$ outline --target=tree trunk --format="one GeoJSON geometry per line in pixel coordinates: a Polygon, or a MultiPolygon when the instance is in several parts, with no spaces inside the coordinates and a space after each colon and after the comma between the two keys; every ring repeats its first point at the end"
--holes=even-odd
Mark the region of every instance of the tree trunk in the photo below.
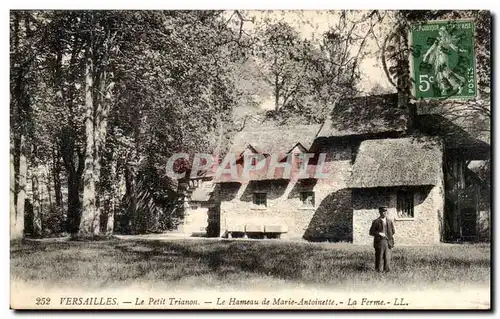
{"type": "Polygon", "coordinates": [[[13,69],[11,75],[16,77],[10,104],[11,108],[11,127],[13,140],[11,145],[13,148],[13,153],[11,153],[11,172],[11,197],[11,239],[22,239],[24,230],[24,211],[26,192],[26,178],[27,170],[26,155],[27,153],[25,143],[26,135],[24,122],[26,115],[25,109],[26,103],[25,85],[24,81],[25,69],[20,67],[23,58],[20,53],[19,47],[22,40],[20,29],[20,23],[21,19],[19,11],[13,11],[14,22],[13,39],[14,40],[13,47],[14,53],[11,57],[11,66],[18,64],[17,68],[13,69]]]}
{"type": "Polygon", "coordinates": [[[18,190],[17,195],[16,214],[15,229],[12,235],[12,239],[19,239],[23,237],[24,227],[24,216],[26,193],[26,186],[27,164],[27,159],[26,155],[27,151],[26,143],[24,134],[21,135],[19,140],[20,142],[19,166],[18,179],[18,190]]]}
{"type": "Polygon", "coordinates": [[[136,182],[135,166],[129,163],[127,163],[125,170],[126,194],[125,193],[127,204],[127,220],[126,224],[129,233],[136,233],[136,217],[137,205],[136,182]]]}
{"type": "Polygon", "coordinates": [[[111,208],[108,210],[107,217],[106,229],[105,232],[108,236],[113,234],[114,230],[114,220],[115,208],[114,201],[112,198],[109,207],[111,208]]]}
{"type": "Polygon", "coordinates": [[[103,211],[102,205],[103,206],[104,202],[101,202],[101,197],[102,189],[100,183],[101,161],[100,163],[102,146],[104,142],[106,132],[102,132],[102,124],[108,116],[105,114],[106,110],[106,106],[104,102],[104,98],[102,96],[106,89],[107,74],[105,70],[103,70],[97,84],[96,82],[94,85],[98,86],[100,92],[97,96],[95,101],[97,105],[95,114],[94,123],[94,154],[93,158],[94,178],[96,188],[95,193],[96,213],[100,221],[103,211]]]}
{"type": "Polygon", "coordinates": [[[53,183],[55,198],[55,204],[58,210],[62,207],[62,200],[61,179],[61,165],[59,155],[55,149],[54,147],[53,156],[53,166],[52,173],[53,183]]]}
{"type": "MultiPolygon", "coordinates": [[[[42,211],[40,193],[40,168],[36,159],[33,161],[31,177],[32,183],[32,191],[33,221],[33,232],[32,236],[35,238],[39,238],[42,237],[42,211]]],[[[36,150],[34,153],[36,154],[36,150]]]]}
{"type": "Polygon", "coordinates": [[[279,79],[279,75],[277,74],[275,74],[275,85],[274,89],[275,105],[275,111],[279,111],[279,100],[280,92],[279,79]]]}
{"type": "MultiPolygon", "coordinates": [[[[101,201],[101,195],[104,191],[101,187],[100,183],[102,150],[106,140],[108,121],[108,115],[110,110],[112,89],[115,84],[111,81],[108,86],[107,71],[103,69],[99,84],[100,90],[105,96],[100,95],[97,102],[98,103],[96,113],[96,121],[94,135],[95,135],[94,142],[95,149],[94,158],[94,169],[95,183],[97,187],[96,198],[96,207],[98,216],[103,215],[103,209],[101,201]]],[[[108,212],[107,223],[109,222],[109,210],[108,212]]],[[[112,72],[110,77],[112,79],[112,72]]],[[[108,233],[107,229],[105,233],[108,233]]]]}
{"type": "MultiPolygon", "coordinates": [[[[100,231],[100,217],[102,210],[100,199],[102,192],[100,185],[100,181],[102,148],[105,142],[106,138],[108,119],[108,115],[111,105],[111,93],[115,82],[111,81],[108,86],[109,51],[116,33],[112,35],[110,30],[105,27],[106,33],[106,38],[103,44],[103,54],[99,63],[94,66],[92,58],[92,37],[87,50],[85,91],[86,121],[86,152],[83,201],[84,209],[80,229],[81,236],[98,235],[100,231]],[[93,96],[92,91],[95,86],[99,86],[99,94],[93,96]],[[94,103],[98,104],[94,113],[94,103]],[[95,84],[93,81],[94,77],[97,79],[95,84]],[[99,73],[97,69],[101,69],[99,73]]],[[[109,73],[111,80],[113,74],[109,73]]]]}
{"type": "MultiPolygon", "coordinates": [[[[83,171],[84,161],[84,157],[76,146],[76,135],[74,119],[75,113],[74,109],[75,93],[74,95],[75,85],[68,85],[66,90],[63,78],[62,66],[63,46],[57,36],[56,39],[57,52],[56,59],[56,65],[54,75],[55,91],[56,103],[59,107],[67,109],[69,113],[69,121],[68,126],[64,128],[60,137],[58,150],[55,156],[61,158],[66,171],[68,196],[67,194],[67,210],[65,224],[66,231],[73,236],[77,234],[79,228],[81,213],[81,205],[80,192],[81,178],[83,171]],[[75,155],[76,153],[77,164],[75,164],[75,155]]],[[[74,83],[76,80],[76,70],[71,70],[71,66],[79,65],[77,63],[81,47],[79,37],[73,37],[71,44],[71,55],[69,63],[70,66],[67,83],[74,83]]],[[[61,184],[55,185],[56,197],[56,203],[59,200],[58,189],[61,184]]],[[[58,175],[57,166],[57,160],[54,165],[56,169],[54,173],[58,175]]],[[[55,181],[59,178],[53,176],[55,181]]],[[[60,198],[62,208],[62,195],[60,198]]]]}
{"type": "Polygon", "coordinates": [[[119,195],[119,181],[117,169],[118,164],[117,163],[117,157],[113,155],[113,161],[109,164],[111,165],[110,170],[111,190],[109,198],[109,208],[107,213],[106,235],[112,235],[114,231],[114,217],[117,205],[117,199],[119,195]]]}
{"type": "Polygon", "coordinates": [[[86,118],[85,123],[86,145],[85,156],[85,168],[83,178],[84,187],[83,192],[83,207],[78,235],[81,237],[87,237],[97,235],[99,234],[99,220],[98,211],[96,208],[96,194],[95,181],[96,179],[94,163],[94,156],[95,146],[94,141],[95,137],[94,128],[94,109],[92,93],[93,85],[93,70],[91,49],[88,49],[86,63],[85,88],[85,114],[86,118]]]}
{"type": "MultiPolygon", "coordinates": [[[[19,234],[16,227],[18,220],[17,221],[16,205],[18,185],[16,180],[17,174],[16,168],[18,168],[16,164],[18,159],[16,145],[18,148],[16,136],[17,136],[14,125],[18,124],[17,121],[18,117],[17,106],[12,96],[10,103],[11,122],[10,161],[10,233],[11,239],[18,239],[22,238],[22,232],[19,234]]],[[[19,19],[16,11],[12,11],[12,15],[14,19],[13,23],[14,27],[13,34],[13,48],[15,55],[11,55],[11,66],[13,60],[17,57],[19,49],[19,19]]]]}
{"type": "Polygon", "coordinates": [[[10,227],[11,239],[17,239],[22,238],[22,232],[18,235],[16,226],[17,222],[16,205],[15,199],[16,201],[16,195],[15,197],[16,192],[15,188],[16,181],[15,176],[14,153],[14,148],[12,140],[11,142],[10,165],[10,227]]]}
{"type": "Polygon", "coordinates": [[[80,194],[79,189],[80,179],[76,171],[68,171],[68,208],[66,226],[67,231],[71,234],[75,234],[78,232],[80,221],[80,194]]]}
{"type": "Polygon", "coordinates": [[[45,188],[41,189],[44,191],[42,197],[42,205],[44,200],[45,202],[45,198],[48,198],[48,210],[51,210],[54,206],[51,187],[52,187],[51,179],[46,166],[44,166],[43,175],[43,187],[45,188]],[[46,191],[46,195],[44,194],[46,191]]]}

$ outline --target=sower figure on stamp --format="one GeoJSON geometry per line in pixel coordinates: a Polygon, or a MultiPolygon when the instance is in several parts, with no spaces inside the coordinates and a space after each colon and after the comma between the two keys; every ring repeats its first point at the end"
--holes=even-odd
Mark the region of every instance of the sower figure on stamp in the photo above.
{"type": "Polygon", "coordinates": [[[372,236],[374,236],[375,260],[375,269],[380,272],[384,271],[389,272],[391,269],[391,250],[394,246],[394,241],[393,236],[395,232],[393,221],[387,217],[387,206],[379,207],[379,218],[373,220],[369,233],[372,236]]]}

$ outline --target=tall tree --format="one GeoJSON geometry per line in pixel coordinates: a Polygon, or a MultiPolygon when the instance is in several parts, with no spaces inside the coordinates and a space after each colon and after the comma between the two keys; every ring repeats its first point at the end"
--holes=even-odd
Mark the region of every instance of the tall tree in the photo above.
{"type": "Polygon", "coordinates": [[[259,58],[259,66],[264,76],[264,78],[273,89],[274,104],[275,112],[293,103],[295,98],[299,97],[303,87],[302,77],[304,74],[304,67],[302,58],[302,52],[304,44],[297,31],[286,22],[277,22],[267,24],[257,32],[257,38],[261,40],[256,43],[256,54],[259,58]]]}
{"type": "Polygon", "coordinates": [[[11,152],[11,171],[14,167],[14,183],[11,187],[11,202],[15,203],[15,207],[11,207],[11,239],[19,239],[23,237],[24,225],[24,212],[26,196],[28,166],[28,159],[30,155],[30,147],[29,140],[32,132],[31,125],[32,100],[31,93],[33,89],[34,81],[33,71],[36,63],[36,48],[31,26],[32,17],[30,12],[22,11],[13,11],[11,17],[11,64],[12,68],[10,85],[11,93],[11,101],[10,105],[11,119],[11,152]]]}
{"type": "MultiPolygon", "coordinates": [[[[371,12],[347,11],[326,12],[334,21],[324,33],[309,39],[300,33],[293,27],[285,22],[272,22],[266,21],[267,25],[256,33],[258,38],[256,52],[259,64],[267,76],[267,81],[273,89],[275,104],[274,111],[268,112],[268,116],[281,124],[306,123],[319,123],[323,122],[327,114],[341,97],[353,96],[359,94],[361,76],[359,67],[366,56],[373,53],[370,50],[370,40],[382,17],[371,12]]],[[[303,26],[308,22],[302,21],[303,26]]]]}
{"type": "MultiPolygon", "coordinates": [[[[44,224],[53,212],[66,219],[65,230],[75,236],[85,237],[98,235],[102,231],[108,234],[114,230],[115,212],[120,220],[125,210],[130,221],[127,231],[142,232],[161,228],[158,220],[174,211],[177,200],[174,182],[164,178],[166,159],[175,152],[206,152],[221,148],[223,131],[231,127],[230,114],[236,95],[231,66],[247,47],[239,29],[230,25],[222,11],[33,11],[28,13],[18,12],[11,14],[11,67],[11,113],[12,117],[11,168],[14,172],[11,199],[16,209],[11,208],[12,231],[21,224],[25,211],[27,176],[31,178],[32,202],[38,216],[37,233],[46,228],[44,224]],[[44,196],[48,196],[51,208],[53,193],[57,208],[46,209],[44,196]],[[46,177],[46,169],[50,170],[50,182],[46,177]],[[61,209],[65,201],[67,206],[66,213],[61,209]]],[[[246,18],[236,11],[229,20],[239,20],[241,24],[246,18]]]]}

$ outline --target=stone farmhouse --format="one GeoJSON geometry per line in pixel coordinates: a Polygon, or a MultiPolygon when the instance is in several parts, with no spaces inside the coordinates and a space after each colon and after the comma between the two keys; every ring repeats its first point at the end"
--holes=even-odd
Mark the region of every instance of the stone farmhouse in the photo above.
{"type": "MultiPolygon", "coordinates": [[[[489,189],[467,165],[468,161],[489,159],[491,145],[473,137],[461,128],[439,115],[410,115],[406,109],[398,107],[398,94],[377,95],[340,101],[323,124],[268,129],[264,128],[243,130],[235,135],[229,153],[235,154],[240,172],[246,154],[263,154],[268,162],[272,154],[281,154],[279,160],[283,161],[287,155],[297,156],[302,153],[326,154],[323,169],[325,178],[315,178],[314,174],[285,178],[278,173],[272,176],[256,171],[245,179],[236,180],[217,177],[209,173],[196,179],[182,181],[182,191],[185,195],[185,219],[178,230],[190,236],[302,239],[313,241],[342,241],[364,244],[372,243],[368,231],[372,220],[378,217],[378,206],[388,206],[390,217],[394,219],[396,230],[395,241],[402,245],[424,245],[457,240],[488,240],[490,235],[489,189]]],[[[320,164],[316,157],[309,160],[308,169],[320,164]]]]}

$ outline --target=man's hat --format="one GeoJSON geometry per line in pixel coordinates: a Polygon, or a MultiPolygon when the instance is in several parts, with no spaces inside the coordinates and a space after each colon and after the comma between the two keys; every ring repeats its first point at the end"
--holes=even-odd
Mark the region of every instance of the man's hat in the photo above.
{"type": "Polygon", "coordinates": [[[379,211],[386,210],[387,210],[388,207],[386,206],[380,206],[379,209],[379,211]]]}

